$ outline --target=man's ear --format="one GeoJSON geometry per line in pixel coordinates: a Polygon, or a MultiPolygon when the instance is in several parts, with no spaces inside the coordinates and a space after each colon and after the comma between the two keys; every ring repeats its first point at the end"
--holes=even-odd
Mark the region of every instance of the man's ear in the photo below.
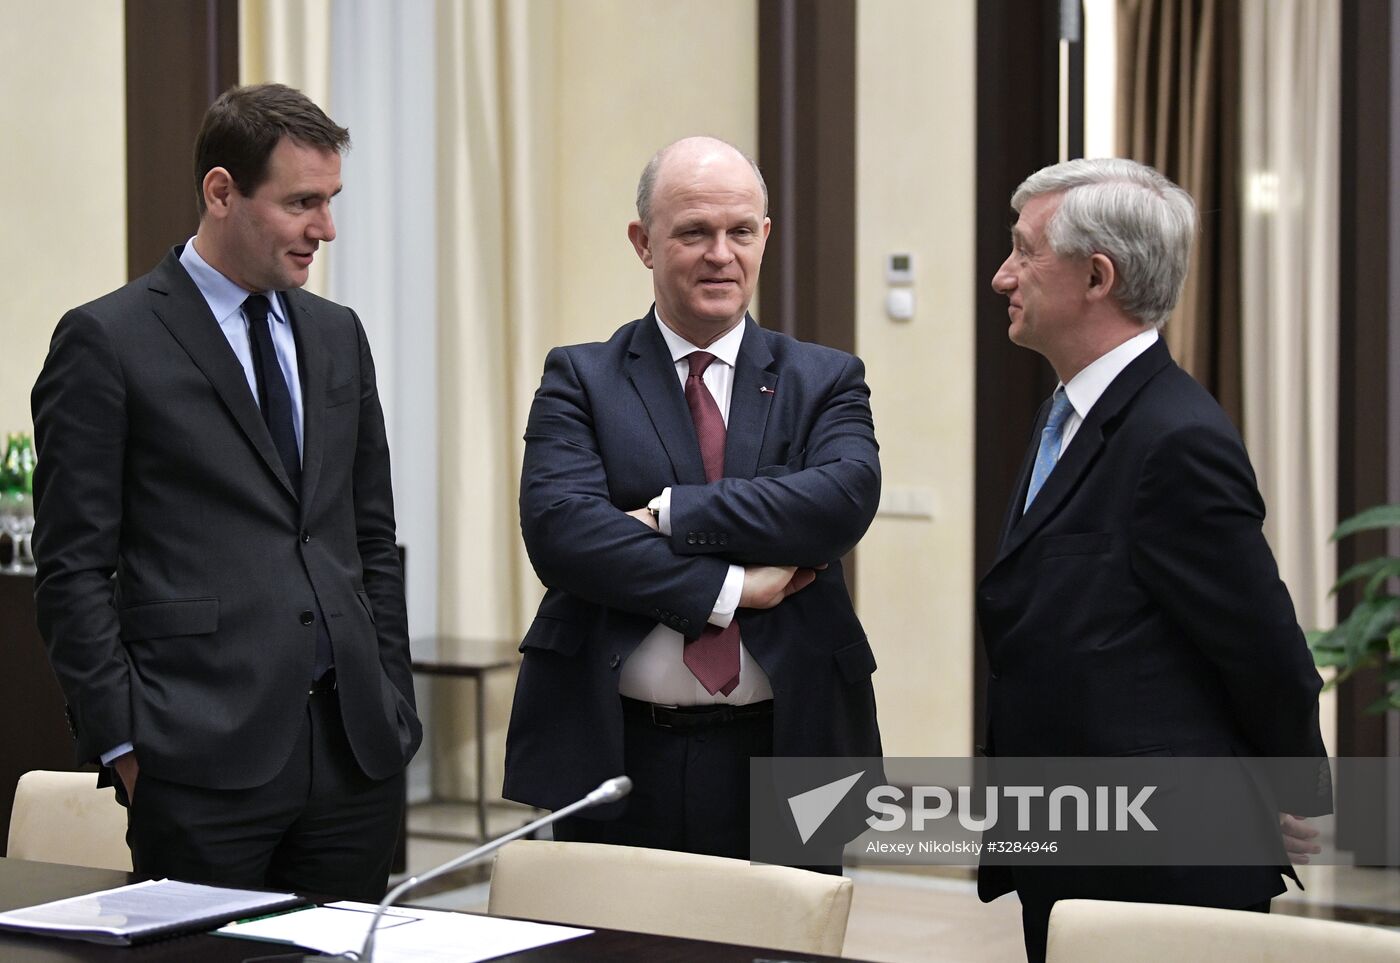
{"type": "Polygon", "coordinates": [[[1111,260],[1104,254],[1096,252],[1089,256],[1088,265],[1088,284],[1086,295],[1090,300],[1101,300],[1112,295],[1116,284],[1116,269],[1111,260]]]}
{"type": "Polygon", "coordinates": [[[642,263],[650,270],[653,266],[653,260],[649,233],[645,225],[639,220],[634,220],[629,223],[627,231],[629,239],[642,263]]]}
{"type": "Polygon", "coordinates": [[[201,186],[207,214],[221,219],[228,215],[233,195],[238,191],[228,171],[222,167],[214,167],[204,177],[201,186]]]}

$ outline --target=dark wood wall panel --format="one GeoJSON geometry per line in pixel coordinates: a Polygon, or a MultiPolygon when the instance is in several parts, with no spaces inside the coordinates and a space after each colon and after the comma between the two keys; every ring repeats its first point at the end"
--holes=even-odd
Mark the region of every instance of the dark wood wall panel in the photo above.
{"type": "MultiPolygon", "coordinates": [[[[1390,76],[1395,67],[1390,50],[1393,29],[1389,4],[1350,0],[1342,5],[1341,98],[1339,301],[1339,443],[1338,518],[1388,500],[1388,451],[1398,426],[1389,422],[1389,368],[1396,345],[1391,344],[1391,303],[1398,281],[1390,269],[1390,250],[1397,227],[1392,217],[1397,201],[1391,170],[1390,142],[1396,134],[1390,76]]],[[[1384,686],[1376,672],[1359,674],[1338,689],[1338,755],[1378,756],[1387,754],[1384,717],[1365,714],[1365,708],[1381,696],[1384,686]]],[[[1338,570],[1386,551],[1385,533],[1364,533],[1338,544],[1338,570]]],[[[1344,613],[1359,599],[1359,589],[1343,591],[1338,610],[1344,613]]]]}
{"type": "Polygon", "coordinates": [[[851,352],[855,349],[856,273],[855,125],[856,121],[856,6],[854,0],[760,0],[758,7],[759,61],[759,159],[769,188],[773,230],[765,256],[760,308],[765,326],[851,352]]]}
{"type": "MultiPolygon", "coordinates": [[[[1392,4],[1359,0],[1343,0],[1341,16],[1341,128],[1339,193],[1338,518],[1345,518],[1367,507],[1394,500],[1396,479],[1390,467],[1392,453],[1400,443],[1400,420],[1396,417],[1390,377],[1400,340],[1396,331],[1397,278],[1390,261],[1400,230],[1395,163],[1391,146],[1400,130],[1391,76],[1398,67],[1393,51],[1397,25],[1392,17],[1392,4]]],[[[1337,690],[1337,755],[1370,757],[1396,754],[1400,749],[1388,734],[1386,717],[1367,713],[1366,708],[1383,695],[1385,686],[1377,671],[1358,673],[1337,690]]],[[[1400,806],[1400,801],[1362,798],[1343,781],[1336,786],[1336,805],[1339,816],[1338,843],[1343,848],[1355,847],[1348,835],[1348,812],[1400,806]]],[[[1384,532],[1357,534],[1337,545],[1338,571],[1388,550],[1384,532]]],[[[1339,613],[1345,614],[1359,600],[1360,590],[1351,586],[1339,593],[1339,613]]],[[[1383,843],[1392,852],[1400,843],[1393,838],[1383,843]]]]}
{"type": "MultiPolygon", "coordinates": [[[[1043,3],[1030,8],[1021,0],[979,0],[977,13],[976,226],[975,573],[978,577],[991,566],[1004,514],[1038,406],[1053,389],[1056,379],[1048,364],[1037,355],[1008,341],[1007,299],[991,290],[991,279],[1010,250],[1011,194],[1026,176],[1058,159],[1059,34],[1056,3],[1043,3]]],[[[978,630],[975,656],[974,739],[980,743],[985,731],[986,661],[978,630]]]]}
{"type": "Polygon", "coordinates": [[[217,95],[238,81],[238,0],[125,0],[126,56],[128,276],[133,278],[148,272],[172,246],[190,237],[198,226],[193,165],[193,143],[206,109],[217,95]]]}

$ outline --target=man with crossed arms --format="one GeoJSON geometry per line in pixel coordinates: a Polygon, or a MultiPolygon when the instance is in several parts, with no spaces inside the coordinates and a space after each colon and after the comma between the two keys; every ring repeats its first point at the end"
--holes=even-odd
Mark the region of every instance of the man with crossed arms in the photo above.
{"type": "Polygon", "coordinates": [[[862,363],[850,355],[762,329],[747,315],[769,230],[765,187],[755,163],[725,142],[695,136],[658,151],[642,174],[629,239],[654,280],[655,307],[602,342],[551,350],[529,417],[520,496],[522,532],[532,563],[548,590],[521,647],[524,654],[508,736],[505,796],[556,810],[613,776],[626,773],[635,787],[629,799],[556,824],[556,837],[747,858],[750,757],[774,755],[880,755],[871,677],[876,664],[844,583],[839,560],[862,537],[878,506],[880,471],[862,363]]]}

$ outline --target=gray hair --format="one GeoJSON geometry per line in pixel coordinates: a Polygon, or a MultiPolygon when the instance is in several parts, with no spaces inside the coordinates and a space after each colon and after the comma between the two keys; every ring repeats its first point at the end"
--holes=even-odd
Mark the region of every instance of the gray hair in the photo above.
{"type": "Polygon", "coordinates": [[[1024,180],[1013,195],[1012,208],[1018,215],[1027,202],[1038,196],[1063,193],[1062,200],[1046,227],[1046,239],[1052,252],[1062,257],[1086,257],[1096,252],[1106,255],[1117,270],[1116,299],[1125,312],[1144,323],[1159,327],[1166,322],[1184,287],[1192,243],[1198,224],[1195,202],[1187,192],[1153,168],[1129,159],[1076,159],[1044,168],[1024,180]]]}
{"type": "MultiPolygon", "coordinates": [[[[644,168],[638,183],[636,198],[636,206],[639,220],[645,225],[650,224],[652,198],[658,173],[667,155],[680,143],[698,138],[684,138],[665,146],[655,153],[644,168]]],[[[701,138],[730,148],[748,163],[759,185],[763,199],[763,211],[765,218],[768,214],[768,188],[758,165],[754,159],[734,145],[719,138],[705,137],[701,138]]]]}

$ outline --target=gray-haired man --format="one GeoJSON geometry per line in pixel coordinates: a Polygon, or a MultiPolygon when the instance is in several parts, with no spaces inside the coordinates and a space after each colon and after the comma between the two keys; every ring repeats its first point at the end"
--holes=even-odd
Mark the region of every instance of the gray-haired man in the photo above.
{"type": "MultiPolygon", "coordinates": [[[[987,751],[1000,756],[1325,756],[1317,719],[1318,678],[1261,526],[1265,511],[1241,437],[1214,399],[1174,362],[1158,332],[1181,294],[1197,215],[1190,195],[1152,169],[1127,160],[1077,160],[1040,170],[1019,186],[1011,205],[1018,215],[1011,252],[992,281],[1008,298],[1011,340],[1046,357],[1061,382],[1038,414],[993,565],[979,585],[978,610],[990,664],[987,751]]],[[[1261,910],[1283,889],[1279,867],[982,867],[979,894],[987,901],[1014,889],[1021,895],[1028,957],[1043,959],[1049,911],[1056,900],[1075,897],[1178,903],[1261,910]]],[[[1314,784],[1305,792],[1274,786],[1279,805],[1301,815],[1328,811],[1328,795],[1314,784]]],[[[1313,831],[1286,818],[1291,851],[1316,851],[1306,840],[1313,831]]]]}

